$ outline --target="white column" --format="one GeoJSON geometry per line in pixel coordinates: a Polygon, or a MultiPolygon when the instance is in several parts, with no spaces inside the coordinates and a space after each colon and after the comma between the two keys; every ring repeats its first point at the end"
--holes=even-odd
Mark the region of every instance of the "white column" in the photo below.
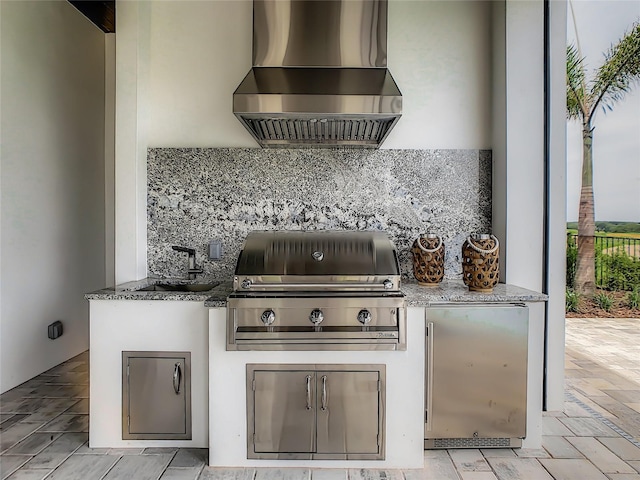
{"type": "Polygon", "coordinates": [[[546,401],[548,410],[559,410],[563,408],[564,386],[564,312],[566,208],[566,140],[565,99],[566,1],[549,1],[549,42],[548,59],[544,55],[544,4],[542,0],[510,1],[495,2],[493,6],[494,33],[493,150],[493,231],[503,242],[500,261],[502,281],[541,291],[546,277],[549,299],[546,317],[546,401]],[[549,180],[545,211],[544,133],[545,121],[548,129],[549,180]],[[548,66],[549,117],[544,119],[544,72],[545,60],[548,66]],[[548,221],[546,239],[543,230],[545,214],[548,221]],[[547,258],[543,257],[546,242],[547,258]]]}
{"type": "Polygon", "coordinates": [[[565,298],[566,272],[566,85],[566,40],[567,6],[566,1],[549,1],[549,92],[550,98],[549,127],[549,165],[550,171],[548,205],[548,255],[547,276],[549,299],[547,313],[547,332],[546,345],[547,357],[546,402],[547,410],[563,410],[564,402],[565,298]]]}
{"type": "Polygon", "coordinates": [[[147,2],[137,2],[119,1],[117,5],[116,68],[116,131],[115,154],[115,282],[119,283],[143,278],[147,275],[146,264],[146,171],[148,91],[149,49],[151,4],[147,2]]]}
{"type": "Polygon", "coordinates": [[[494,44],[494,73],[497,81],[494,92],[494,131],[493,210],[494,232],[502,242],[501,255],[501,279],[505,282],[538,291],[542,289],[543,281],[544,157],[544,36],[543,1],[539,0],[498,2],[494,7],[495,30],[499,35],[494,44]],[[500,23],[500,15],[504,18],[504,28],[500,23]]]}
{"type": "MultiPolygon", "coordinates": [[[[492,211],[493,233],[501,240],[500,259],[501,281],[538,291],[543,290],[545,173],[544,166],[545,145],[544,140],[545,113],[544,108],[544,0],[508,0],[493,3],[493,194],[492,211]]],[[[523,443],[525,448],[539,448],[541,443],[541,417],[542,413],[545,311],[541,304],[530,307],[530,332],[529,343],[527,437],[523,443]]]]}
{"type": "Polygon", "coordinates": [[[116,80],[115,74],[116,60],[116,33],[107,33],[105,37],[105,284],[109,286],[115,284],[115,113],[115,102],[116,80]]]}

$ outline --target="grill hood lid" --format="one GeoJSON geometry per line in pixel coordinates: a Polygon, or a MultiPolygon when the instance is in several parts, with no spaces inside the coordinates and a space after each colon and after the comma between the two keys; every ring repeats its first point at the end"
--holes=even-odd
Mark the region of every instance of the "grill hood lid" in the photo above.
{"type": "Polygon", "coordinates": [[[326,230],[322,231],[253,231],[248,234],[236,265],[235,276],[267,276],[271,277],[290,276],[332,276],[336,278],[361,277],[365,279],[378,275],[399,276],[400,272],[396,249],[390,239],[384,232],[374,231],[345,231],[326,230]]]}
{"type": "Polygon", "coordinates": [[[253,0],[253,67],[233,94],[234,113],[261,146],[293,147],[298,146],[338,146],[379,147],[401,115],[402,103],[401,93],[387,68],[387,0],[253,0]]]}

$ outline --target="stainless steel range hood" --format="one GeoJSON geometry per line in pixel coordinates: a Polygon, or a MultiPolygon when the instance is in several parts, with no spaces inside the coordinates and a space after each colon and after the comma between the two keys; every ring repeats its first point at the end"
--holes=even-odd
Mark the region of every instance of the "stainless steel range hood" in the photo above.
{"type": "Polygon", "coordinates": [[[254,0],[253,15],[253,66],[233,95],[234,113],[262,147],[338,146],[379,147],[401,115],[402,103],[401,93],[387,68],[387,0],[254,0]]]}

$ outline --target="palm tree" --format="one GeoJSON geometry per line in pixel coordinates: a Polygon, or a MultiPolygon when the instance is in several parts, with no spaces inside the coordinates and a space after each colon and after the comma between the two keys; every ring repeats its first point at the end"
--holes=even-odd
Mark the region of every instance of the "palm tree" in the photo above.
{"type": "Polygon", "coordinates": [[[593,167],[592,148],[594,116],[599,106],[605,111],[611,110],[640,79],[640,22],[636,21],[629,32],[624,34],[622,38],[606,52],[603,64],[595,70],[594,78],[587,82],[587,73],[579,49],[572,45],[567,46],[567,118],[580,120],[582,124],[583,148],[582,181],[578,220],[578,252],[575,285],[576,290],[582,294],[592,295],[595,290],[595,254],[594,247],[595,225],[593,183],[593,167]]]}

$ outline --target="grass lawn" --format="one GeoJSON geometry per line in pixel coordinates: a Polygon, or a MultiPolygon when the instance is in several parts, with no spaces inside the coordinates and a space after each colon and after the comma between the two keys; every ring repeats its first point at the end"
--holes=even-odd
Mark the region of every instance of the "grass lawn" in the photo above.
{"type": "MultiPolygon", "coordinates": [[[[603,237],[614,237],[623,238],[640,239],[640,233],[615,233],[600,231],[596,231],[596,236],[603,237]]],[[[567,229],[567,233],[577,235],[578,232],[577,229],[567,229]]]]}

